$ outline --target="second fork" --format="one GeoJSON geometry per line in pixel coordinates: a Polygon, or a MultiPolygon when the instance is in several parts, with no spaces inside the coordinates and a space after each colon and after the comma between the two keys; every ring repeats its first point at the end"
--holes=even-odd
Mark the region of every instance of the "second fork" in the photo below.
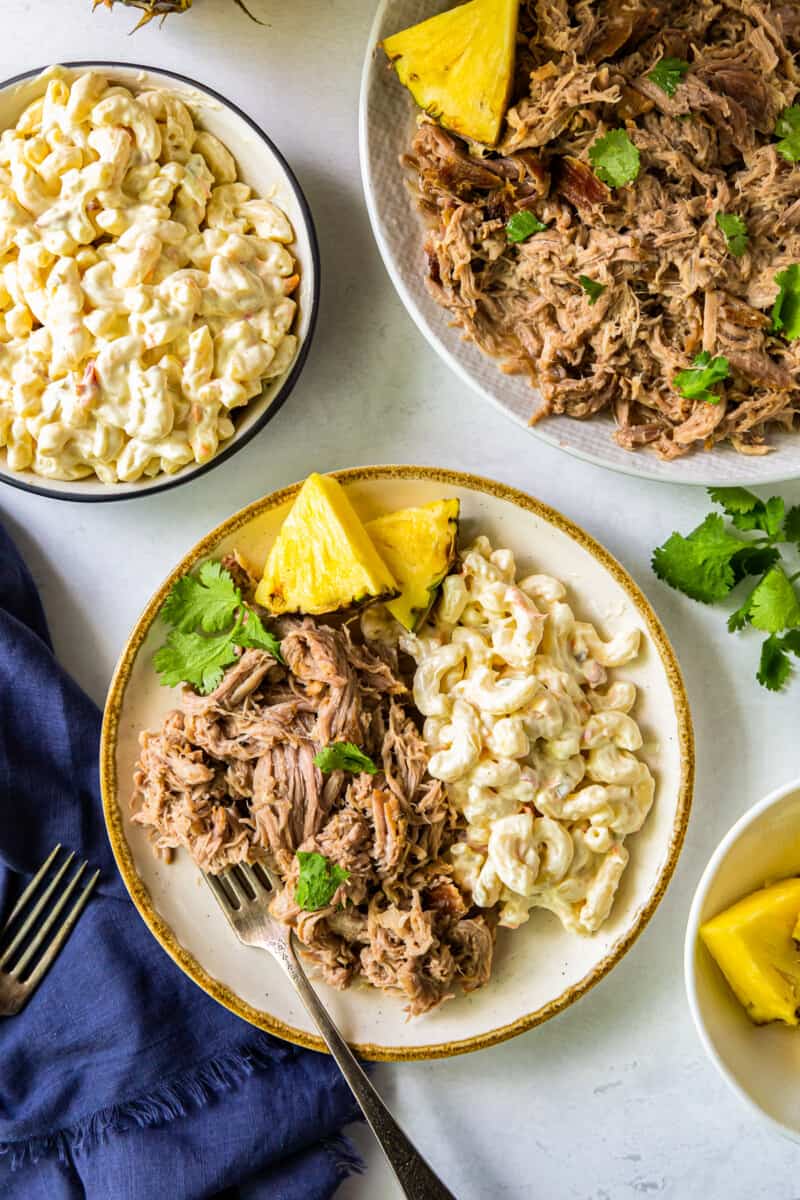
{"type": "Polygon", "coordinates": [[[273,879],[263,864],[252,866],[240,864],[219,876],[203,875],[239,940],[248,945],[268,950],[289,978],[345,1078],[394,1171],[404,1195],[410,1200],[456,1200],[401,1129],[381,1099],[308,980],[294,949],[291,930],[272,917],[266,906],[274,887],[273,879]]]}

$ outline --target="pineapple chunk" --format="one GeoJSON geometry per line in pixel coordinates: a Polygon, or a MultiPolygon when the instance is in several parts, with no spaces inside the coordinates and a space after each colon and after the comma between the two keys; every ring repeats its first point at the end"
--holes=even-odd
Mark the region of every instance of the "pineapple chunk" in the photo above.
{"type": "Polygon", "coordinates": [[[385,39],[381,44],[392,63],[399,79],[409,90],[417,104],[445,127],[462,136],[492,146],[498,141],[513,81],[519,0],[471,0],[385,39]]]}
{"type": "Polygon", "coordinates": [[[754,892],[704,924],[700,930],[700,935],[751,1019],[758,1024],[778,1020],[797,1027],[800,1002],[800,951],[794,940],[800,932],[798,917],[800,913],[800,878],[791,878],[754,892]]]}
{"type": "Polygon", "coordinates": [[[406,629],[413,631],[421,624],[431,607],[437,590],[451,567],[455,557],[460,503],[456,498],[434,502],[420,507],[395,511],[370,522],[364,527],[402,589],[399,597],[386,605],[392,614],[406,629]]]}
{"type": "Polygon", "coordinates": [[[313,473],[303,484],[271,550],[255,594],[257,602],[276,614],[287,613],[322,614],[397,596],[399,589],[390,571],[379,555],[340,484],[332,477],[313,473]]]}

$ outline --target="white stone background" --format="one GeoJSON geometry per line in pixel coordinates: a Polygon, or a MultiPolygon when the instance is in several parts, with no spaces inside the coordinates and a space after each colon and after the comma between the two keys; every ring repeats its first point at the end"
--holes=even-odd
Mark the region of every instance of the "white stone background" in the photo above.
{"type": "MultiPolygon", "coordinates": [[[[2,487],[0,511],[37,578],[61,659],[101,704],[115,661],[140,608],[170,567],[208,529],[244,504],[311,471],[382,462],[433,464],[478,472],[527,490],[582,524],[617,556],[650,596],[677,648],[691,700],[698,748],[697,787],[687,842],[672,886],[645,934],[606,980],[562,1016],[500,1047],[446,1061],[378,1067],[375,1082],[408,1131],[461,1200],[695,1200],[798,1200],[800,1167],[796,1146],[767,1130],[731,1095],[704,1056],[690,1021],[682,981],[682,937],[692,893],[712,849],[737,816],[768,791],[800,773],[797,729],[799,682],[784,696],[767,695],[754,681],[758,638],[726,634],[723,617],[662,587],[649,570],[649,552],[675,528],[688,531],[708,510],[704,492],[622,477],[574,460],[526,435],[464,387],[435,357],[397,300],[375,249],[363,204],[357,154],[357,106],[360,72],[374,6],[366,0],[249,0],[268,28],[252,26],[230,0],[196,0],[192,12],[128,36],[133,21],[128,10],[90,12],[90,0],[3,0],[0,78],[53,61],[96,57],[173,68],[212,86],[248,111],[287,155],[311,204],[322,250],[322,302],[315,342],[298,387],[273,422],[234,458],[192,484],[145,500],[92,506],[54,501],[2,487]]],[[[400,1195],[366,1129],[356,1131],[369,1171],[341,1188],[341,1200],[390,1200],[400,1195]]],[[[800,483],[779,488],[788,502],[800,502],[800,483]]]]}

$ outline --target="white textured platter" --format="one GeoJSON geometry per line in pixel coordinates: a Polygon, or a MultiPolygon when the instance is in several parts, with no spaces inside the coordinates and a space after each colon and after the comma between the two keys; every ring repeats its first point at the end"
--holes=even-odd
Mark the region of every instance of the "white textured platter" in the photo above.
{"type": "MultiPolygon", "coordinates": [[[[368,519],[395,508],[455,495],[462,502],[461,544],[485,532],[496,546],[511,546],[524,573],[536,570],[554,574],[566,583],[578,617],[595,622],[606,636],[635,624],[644,632],[642,654],[622,673],[640,689],[635,714],[643,730],[646,759],[657,780],[656,802],[643,830],[629,841],[631,855],[610,920],[599,934],[587,939],[566,933],[556,918],[540,909],[518,932],[499,931],[494,972],[490,984],[468,996],[460,996],[423,1018],[407,1022],[401,1002],[362,985],[341,993],[316,983],[344,1035],[369,1059],[409,1059],[446,1056],[491,1045],[547,1019],[580,997],[618,962],[651,917],[674,870],[688,822],[693,776],[693,742],[689,710],[677,663],[660,623],[637,586],[609,554],[580,529],[543,504],[508,487],[468,475],[423,467],[368,467],[337,473],[361,516],[368,519]]],[[[156,616],[174,580],[200,562],[238,547],[253,565],[262,563],[298,489],[296,485],[249,505],[209,534],[185,556],[148,603],[122,653],[107,698],[101,749],[101,777],[105,816],[117,862],[135,904],[154,935],[187,974],[222,1003],[252,1023],[299,1044],[323,1048],[289,983],[267,954],[238,943],[189,857],[181,852],[170,866],[156,860],[143,829],[130,821],[129,804],[140,729],[156,728],[177,699],[176,692],[160,687],[150,659],[166,632],[156,616]]]]}
{"type": "MultiPolygon", "coordinates": [[[[299,307],[292,330],[298,337],[298,349],[285,375],[266,382],[261,394],[234,413],[235,432],[207,463],[188,465],[176,472],[128,483],[103,484],[96,476],[76,481],[51,480],[29,470],[16,472],[7,467],[5,450],[0,450],[0,481],[56,499],[92,502],[126,499],[147,495],[187,482],[220,464],[250,440],[276,414],[293,389],[308,354],[319,303],[319,252],[311,212],[292,170],[272,141],[244,112],[210,88],[170,70],[92,60],[62,64],[68,80],[93,69],[136,92],[152,87],[175,94],[188,108],[198,126],[216,135],[234,155],[240,179],[251,187],[257,195],[273,198],[290,219],[296,238],[289,248],[296,259],[301,280],[295,297],[299,307]]],[[[51,68],[31,70],[0,84],[0,131],[13,127],[28,104],[45,92],[51,68]]]]}
{"type": "Polygon", "coordinates": [[[742,456],[726,445],[709,452],[697,451],[668,463],[648,451],[627,452],[613,441],[614,421],[607,413],[584,422],[555,416],[533,427],[528,424],[538,404],[538,394],[525,377],[503,375],[496,364],[450,324],[450,314],[435,303],[425,287],[424,225],[406,185],[409,178],[399,162],[401,155],[408,152],[419,110],[389,68],[384,53],[377,48],[381,39],[451,6],[454,0],[380,0],[366,50],[360,95],[359,134],[362,182],[373,231],[387,270],[411,317],[439,356],[470,386],[534,436],[592,463],[635,476],[667,482],[700,485],[758,485],[800,477],[800,434],[776,433],[769,435],[774,452],[760,457],[742,456]]]}

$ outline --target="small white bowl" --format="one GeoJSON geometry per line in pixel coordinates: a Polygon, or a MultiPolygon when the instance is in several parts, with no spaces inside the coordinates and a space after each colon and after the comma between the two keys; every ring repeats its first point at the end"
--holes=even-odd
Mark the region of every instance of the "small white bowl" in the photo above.
{"type": "Polygon", "coordinates": [[[732,827],[715,851],[702,876],[691,907],[685,940],[684,967],[688,1003],[698,1032],[706,1052],[735,1093],[781,1133],[800,1141],[800,1030],[777,1023],[758,1027],[751,1022],[697,933],[701,925],[727,907],[768,883],[800,874],[800,779],[776,790],[754,806],[732,827]]]}
{"type": "MultiPolygon", "coordinates": [[[[185,103],[201,127],[218,136],[236,159],[239,177],[261,196],[273,195],[292,223],[296,238],[290,248],[299,266],[300,282],[297,294],[298,312],[293,329],[298,338],[298,350],[286,374],[266,383],[261,394],[233,414],[235,432],[206,464],[190,464],[176,472],[128,483],[105,484],[93,476],[77,481],[50,480],[30,471],[13,471],[6,466],[5,451],[0,450],[0,482],[56,499],[94,502],[125,499],[149,495],[191,480],[222,463],[252,438],[276,414],[292,390],[305,361],[315,325],[319,301],[319,252],[311,213],[298,182],[285,158],[264,131],[236,105],[205,85],[168,69],[92,60],[60,64],[72,77],[93,69],[103,72],[110,80],[138,91],[155,87],[171,92],[185,103]]],[[[47,83],[46,68],[37,68],[0,83],[0,131],[13,126],[27,105],[43,93],[47,83]]]]}

